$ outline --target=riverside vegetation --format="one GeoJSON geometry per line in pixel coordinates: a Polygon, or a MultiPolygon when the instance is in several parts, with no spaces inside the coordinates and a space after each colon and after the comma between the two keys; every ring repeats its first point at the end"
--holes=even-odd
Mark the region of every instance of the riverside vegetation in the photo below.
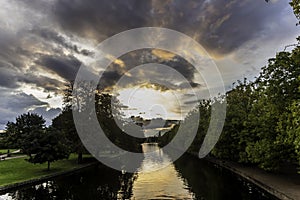
{"type": "MultiPolygon", "coordinates": [[[[199,123],[190,124],[190,120],[197,110],[192,111],[180,125],[198,126],[198,131],[195,139],[188,151],[197,154],[202,143],[208,128],[210,120],[210,114],[213,104],[220,104],[225,103],[224,99],[226,98],[227,105],[226,118],[223,130],[220,138],[210,155],[217,158],[229,160],[247,164],[253,164],[267,171],[278,171],[282,165],[286,164],[299,166],[300,162],[300,42],[300,37],[297,38],[298,43],[290,46],[294,48],[290,51],[286,51],[278,52],[275,58],[269,59],[267,66],[263,67],[258,77],[254,81],[242,80],[233,85],[233,89],[227,92],[226,95],[215,99],[203,100],[199,103],[196,109],[199,109],[201,118],[199,123]]],[[[161,138],[160,142],[162,146],[168,143],[174,136],[177,131],[178,125],[161,138]]],[[[290,3],[294,10],[295,15],[300,21],[300,0],[295,0],[290,3]]],[[[187,128],[187,135],[189,131],[187,128]]]]}
{"type": "MultiPolygon", "coordinates": [[[[198,126],[198,131],[196,137],[188,151],[197,154],[202,143],[209,125],[211,108],[213,104],[223,104],[226,97],[227,109],[227,115],[222,134],[217,144],[209,156],[249,164],[254,164],[267,171],[276,171],[280,169],[281,165],[286,163],[299,166],[300,160],[300,46],[300,37],[297,37],[298,43],[294,45],[291,51],[278,52],[275,58],[269,59],[268,65],[262,68],[260,75],[254,81],[242,80],[233,85],[233,89],[227,92],[225,96],[207,100],[200,101],[196,109],[200,109],[201,117],[199,122],[195,122],[192,126],[198,126]]],[[[86,85],[87,90],[82,90],[76,98],[72,94],[72,83],[68,86],[65,92],[64,108],[61,114],[54,119],[51,126],[46,127],[43,117],[33,113],[26,113],[16,118],[16,122],[7,122],[5,133],[1,134],[0,149],[21,149],[22,153],[27,154],[26,161],[36,164],[47,163],[47,169],[50,170],[50,164],[55,161],[68,158],[72,152],[77,154],[77,162],[82,163],[82,156],[86,151],[76,132],[71,112],[78,112],[86,109],[82,103],[90,93],[88,83],[81,83],[86,85]],[[82,107],[75,107],[70,105],[79,105],[82,107]]],[[[141,150],[139,144],[143,141],[128,136],[115,124],[111,104],[112,96],[104,93],[97,93],[95,100],[96,110],[99,122],[110,139],[121,148],[137,152],[141,150]]],[[[178,128],[178,125],[162,136],[159,141],[161,145],[167,144],[174,136],[178,128]]],[[[298,20],[300,20],[300,0],[294,0],[290,3],[298,20]]],[[[22,163],[21,158],[0,163],[1,172],[13,163],[22,163]]],[[[190,117],[197,112],[192,111],[180,125],[188,123],[190,117]]],[[[33,177],[34,172],[30,172],[27,177],[33,177]]],[[[186,129],[186,134],[189,135],[189,129],[186,129]]],[[[5,177],[2,173],[1,177],[5,177]]]]}

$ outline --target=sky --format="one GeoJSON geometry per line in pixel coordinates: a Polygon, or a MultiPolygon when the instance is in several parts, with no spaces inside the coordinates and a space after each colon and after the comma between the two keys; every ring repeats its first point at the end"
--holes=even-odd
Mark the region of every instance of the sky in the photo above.
{"type": "MultiPolygon", "coordinates": [[[[0,109],[0,130],[4,128],[7,121],[13,121],[16,116],[29,111],[43,115],[49,125],[52,118],[61,113],[63,89],[68,82],[74,80],[77,72],[81,65],[85,65],[96,60],[97,50],[97,45],[111,36],[130,29],[142,27],[164,27],[184,33],[198,42],[209,54],[216,64],[223,78],[226,89],[230,89],[234,81],[247,77],[252,79],[259,74],[260,68],[267,64],[268,58],[274,57],[278,51],[282,51],[286,45],[295,43],[299,27],[287,0],[274,0],[267,3],[263,0],[121,0],[0,0],[0,90],[1,94],[0,109]]],[[[154,117],[181,119],[195,103],[195,99],[188,85],[196,91],[202,91],[206,85],[191,64],[181,57],[168,52],[154,49],[145,49],[128,53],[118,58],[111,58],[114,62],[104,71],[100,84],[104,90],[117,94],[119,99],[125,106],[126,115],[141,115],[147,118],[154,117]],[[150,66],[146,63],[158,63],[150,66]],[[167,70],[163,65],[171,66],[167,70]]]]}

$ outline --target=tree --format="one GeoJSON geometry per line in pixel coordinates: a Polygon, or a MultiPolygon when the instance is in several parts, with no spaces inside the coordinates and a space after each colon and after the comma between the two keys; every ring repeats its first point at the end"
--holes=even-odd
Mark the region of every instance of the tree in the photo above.
{"type": "Polygon", "coordinates": [[[246,150],[250,161],[256,163],[261,167],[267,170],[274,170],[278,169],[281,163],[286,162],[292,159],[294,150],[294,146],[291,142],[287,142],[288,134],[287,129],[288,123],[287,116],[291,115],[290,107],[294,101],[299,101],[299,83],[298,78],[300,75],[300,48],[296,47],[292,52],[279,52],[276,57],[269,60],[269,64],[263,68],[256,82],[256,98],[249,113],[248,121],[246,122],[249,126],[249,131],[255,138],[255,140],[249,143],[246,150]]]}
{"type": "Polygon", "coordinates": [[[226,120],[224,124],[223,130],[219,140],[212,152],[213,155],[219,158],[232,160],[242,162],[246,162],[247,160],[245,153],[247,142],[251,140],[251,136],[248,130],[246,130],[244,122],[245,122],[248,116],[249,111],[250,111],[253,99],[253,88],[251,83],[247,82],[247,78],[243,82],[239,81],[235,88],[230,91],[226,93],[227,108],[226,115],[226,120]]]}
{"type": "Polygon", "coordinates": [[[67,146],[64,138],[60,132],[52,127],[48,127],[45,132],[39,132],[35,145],[28,152],[30,156],[27,160],[27,161],[35,164],[37,163],[41,164],[46,162],[48,163],[48,167],[47,168],[49,172],[50,168],[50,163],[59,160],[68,158],[70,154],[68,146],[67,146]]]}
{"type": "MultiPolygon", "coordinates": [[[[129,129],[131,126],[122,119],[122,113],[119,111],[121,107],[120,102],[113,96],[107,93],[102,92],[98,89],[93,88],[93,83],[86,81],[82,81],[77,83],[76,91],[74,88],[74,83],[71,82],[65,89],[64,100],[64,108],[63,112],[52,121],[52,126],[59,130],[64,134],[67,139],[67,144],[71,147],[72,151],[78,153],[78,163],[82,162],[82,153],[86,150],[78,134],[74,123],[73,116],[73,112],[83,112],[92,113],[93,109],[91,106],[95,106],[95,109],[98,120],[107,137],[118,146],[128,150],[135,151],[140,151],[140,144],[142,140],[135,138],[131,137],[124,133],[123,129],[129,129]],[[116,124],[115,120],[119,121],[116,124]]],[[[88,126],[88,123],[83,122],[83,126],[88,126]]],[[[144,135],[141,132],[140,135],[144,135]]]]}
{"type": "Polygon", "coordinates": [[[288,125],[286,130],[288,134],[288,141],[294,145],[294,148],[299,165],[300,163],[300,102],[295,101],[291,106],[290,108],[291,112],[289,120],[289,125],[288,125]]]}
{"type": "Polygon", "coordinates": [[[83,159],[83,154],[86,150],[80,138],[77,133],[73,118],[73,112],[82,112],[90,108],[88,105],[96,105],[93,103],[89,103],[94,92],[93,88],[93,84],[90,82],[82,81],[77,83],[79,87],[76,87],[76,92],[74,89],[74,82],[70,82],[66,87],[64,91],[64,108],[61,114],[52,120],[52,126],[62,132],[62,133],[66,138],[67,143],[70,147],[72,152],[77,153],[78,157],[76,162],[81,163],[83,159]]]}
{"type": "Polygon", "coordinates": [[[292,0],[290,3],[291,7],[292,6],[294,13],[296,17],[299,21],[297,24],[298,26],[300,21],[300,0],[292,0]]]}
{"type": "MultiPolygon", "coordinates": [[[[292,156],[292,158],[297,160],[300,165],[300,96],[299,94],[299,98],[294,100],[288,108],[288,112],[283,113],[281,120],[278,125],[278,131],[286,133],[287,137],[283,138],[282,141],[286,144],[293,147],[293,151],[291,152],[292,156]]],[[[299,86],[298,89],[300,95],[300,75],[298,78],[298,84],[299,86]]]]}
{"type": "Polygon", "coordinates": [[[66,107],[62,112],[61,114],[56,117],[52,120],[52,127],[60,131],[62,135],[66,138],[66,143],[69,147],[71,151],[72,152],[77,153],[78,157],[76,162],[81,163],[83,159],[82,156],[85,151],[86,151],[83,144],[82,143],[80,138],[77,133],[75,125],[73,119],[72,111],[70,107],[66,107]]]}
{"type": "Polygon", "coordinates": [[[180,122],[180,124],[175,125],[172,129],[167,132],[159,138],[159,145],[164,146],[168,144],[176,136],[177,138],[177,142],[173,144],[172,148],[177,149],[182,148],[184,144],[191,143],[190,147],[189,147],[187,151],[193,154],[197,154],[198,153],[203,142],[209,126],[210,120],[211,109],[212,101],[203,99],[204,100],[199,101],[198,105],[187,114],[184,120],[180,122]],[[176,135],[178,131],[180,126],[185,132],[185,134],[181,136],[176,135]],[[197,131],[195,138],[190,137],[195,133],[191,132],[195,130],[197,131]],[[193,139],[192,143],[191,140],[191,139],[193,139]],[[199,115],[200,112],[200,117],[199,115]]]}
{"type": "MultiPolygon", "coordinates": [[[[214,103],[210,100],[201,100],[195,110],[192,110],[184,120],[182,124],[182,125],[187,124],[186,127],[190,126],[197,127],[198,125],[197,132],[197,133],[193,142],[188,150],[188,151],[196,154],[198,153],[203,142],[209,126],[211,114],[211,104],[214,103]],[[200,117],[199,121],[195,121],[189,119],[194,117],[191,116],[199,114],[200,112],[200,117]]],[[[193,129],[191,129],[187,128],[187,134],[192,134],[188,132],[193,129]]]]}
{"type": "Polygon", "coordinates": [[[141,150],[140,144],[144,141],[144,138],[137,138],[143,136],[142,128],[136,128],[137,126],[132,124],[135,122],[127,122],[122,118],[123,116],[121,112],[119,111],[122,106],[116,97],[107,93],[98,92],[95,96],[96,112],[97,117],[100,125],[107,137],[116,145],[125,150],[136,152],[140,152],[141,150]],[[137,137],[133,137],[129,135],[124,132],[125,130],[130,131],[134,131],[137,137]]]}
{"type": "Polygon", "coordinates": [[[63,136],[53,128],[45,128],[45,121],[42,116],[40,116],[34,113],[27,113],[20,116],[16,118],[16,122],[7,122],[6,132],[8,136],[6,140],[10,143],[15,143],[16,147],[20,148],[22,152],[30,157],[26,161],[33,163],[41,163],[48,162],[48,171],[50,168],[50,163],[57,160],[67,158],[69,155],[69,151],[64,142],[65,141],[63,136]]]}
{"type": "Polygon", "coordinates": [[[28,141],[32,140],[32,143],[35,139],[35,134],[45,129],[45,121],[42,116],[37,115],[39,114],[31,113],[26,113],[28,114],[23,114],[19,116],[16,118],[16,122],[9,122],[7,123],[5,132],[6,134],[6,140],[9,144],[15,148],[19,148],[26,154],[27,151],[30,147],[30,143],[27,143],[24,141],[28,141]]]}

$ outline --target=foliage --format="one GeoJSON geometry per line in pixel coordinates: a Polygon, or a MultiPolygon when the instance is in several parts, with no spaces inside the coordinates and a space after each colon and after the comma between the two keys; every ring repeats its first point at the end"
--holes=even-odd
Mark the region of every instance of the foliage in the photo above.
{"type": "Polygon", "coordinates": [[[19,116],[16,118],[16,122],[9,122],[7,123],[5,132],[6,136],[6,140],[10,148],[20,148],[25,154],[27,150],[27,149],[31,147],[29,142],[35,143],[35,135],[39,132],[45,129],[45,121],[42,116],[32,113],[26,113],[28,114],[23,114],[19,116]]]}
{"type": "MultiPolygon", "coordinates": [[[[292,7],[295,15],[298,20],[300,21],[300,0],[292,0],[290,3],[290,4],[292,7]]],[[[296,24],[299,25],[299,22],[296,24]]]]}
{"type": "Polygon", "coordinates": [[[136,129],[133,131],[137,133],[137,137],[133,137],[129,135],[124,132],[125,130],[129,130],[134,128],[132,125],[133,122],[129,122],[122,119],[122,114],[118,111],[121,106],[119,101],[113,96],[109,94],[105,93],[97,93],[95,98],[97,117],[99,123],[107,137],[116,145],[125,150],[136,152],[141,152],[140,144],[145,140],[137,138],[143,136],[143,133],[141,129],[136,129]]]}
{"type": "Polygon", "coordinates": [[[6,137],[7,142],[11,143],[15,143],[16,147],[20,148],[23,153],[29,156],[29,159],[26,160],[33,163],[41,163],[48,162],[48,170],[50,167],[50,162],[62,159],[67,158],[69,154],[68,150],[63,142],[64,142],[62,135],[57,132],[52,128],[45,128],[45,121],[42,116],[32,113],[28,113],[20,116],[16,118],[16,122],[8,122],[6,129],[7,139],[6,137]]]}
{"type": "MultiPolygon", "coordinates": [[[[299,97],[295,100],[294,100],[288,108],[288,111],[286,112],[282,115],[283,119],[284,120],[281,120],[278,126],[278,130],[282,132],[286,132],[286,137],[284,138],[284,142],[289,145],[294,147],[292,153],[295,153],[295,157],[298,161],[300,164],[300,99],[299,97]]],[[[298,91],[300,91],[300,75],[297,80],[298,80],[298,91]]]]}
{"type": "MultiPolygon", "coordinates": [[[[298,44],[292,46],[296,47],[290,52],[285,51],[277,53],[276,57],[269,59],[268,65],[262,68],[260,75],[252,82],[246,80],[237,82],[239,83],[226,93],[227,109],[227,115],[222,134],[217,144],[211,153],[214,157],[225,159],[251,164],[255,164],[261,168],[268,171],[275,171],[279,169],[282,164],[288,163],[293,164],[297,161],[300,163],[300,130],[299,126],[300,106],[300,48],[299,43],[300,37],[298,37],[298,44]]],[[[213,101],[209,100],[207,105],[202,100],[199,104],[199,108],[202,116],[197,124],[199,124],[198,132],[195,140],[190,147],[189,151],[193,153],[197,153],[202,143],[207,130],[210,118],[210,106],[213,101]]],[[[161,138],[163,144],[167,144],[176,133],[178,127],[175,128],[161,138]]],[[[299,19],[299,1],[294,0],[291,4],[298,19],[299,19]]],[[[181,125],[185,123],[189,117],[188,115],[181,125]]],[[[188,128],[185,134],[190,134],[188,128]]]]}
{"type": "Polygon", "coordinates": [[[47,129],[45,133],[40,132],[40,135],[39,135],[35,145],[34,144],[28,153],[30,157],[27,160],[32,163],[36,164],[37,163],[41,164],[47,162],[48,164],[48,170],[50,170],[50,163],[59,160],[68,158],[70,153],[65,141],[61,134],[55,129],[51,127],[47,129]]]}
{"type": "Polygon", "coordinates": [[[181,139],[177,137],[177,142],[179,143],[174,143],[174,147],[172,148],[179,148],[186,142],[191,142],[187,139],[193,139],[190,136],[194,134],[190,131],[197,130],[197,133],[191,145],[188,150],[188,152],[194,153],[199,151],[201,145],[204,139],[206,131],[207,131],[209,125],[209,121],[211,109],[211,105],[212,101],[210,100],[204,100],[200,101],[195,109],[188,113],[184,120],[180,123],[180,125],[176,125],[169,131],[159,138],[159,144],[160,146],[164,146],[168,144],[175,136],[178,131],[179,127],[181,126],[181,129],[185,131],[184,135],[181,139]],[[200,112],[200,116],[199,120],[201,121],[196,121],[196,120],[199,116],[194,117],[196,116],[194,115],[199,115],[200,112]]]}
{"type": "Polygon", "coordinates": [[[229,159],[242,162],[247,160],[245,157],[245,150],[247,142],[251,140],[249,132],[245,128],[245,123],[244,123],[247,119],[250,110],[253,99],[252,91],[253,93],[253,86],[244,79],[244,81],[238,81],[238,85],[233,89],[226,94],[227,107],[226,118],[222,134],[217,144],[211,153],[218,158],[229,159]]]}
{"type": "MultiPolygon", "coordinates": [[[[65,90],[64,103],[64,109],[60,115],[53,119],[52,126],[61,131],[66,138],[67,145],[71,148],[71,151],[78,154],[78,163],[82,162],[81,161],[82,153],[87,152],[78,134],[74,123],[73,116],[73,112],[83,112],[92,113],[93,109],[91,106],[95,106],[97,115],[98,121],[105,133],[108,138],[115,144],[123,149],[126,149],[132,151],[140,151],[140,145],[143,141],[139,139],[131,137],[124,132],[123,129],[130,129],[130,124],[122,119],[122,115],[119,111],[120,106],[120,102],[113,96],[107,93],[103,93],[93,88],[93,83],[83,81],[76,84],[79,84],[75,92],[73,85],[75,83],[70,83],[65,90]],[[116,122],[117,119],[118,125],[116,122]]],[[[88,125],[88,123],[83,121],[83,126],[88,125]]],[[[140,132],[140,136],[144,133],[140,132]]]]}
{"type": "Polygon", "coordinates": [[[66,145],[70,148],[71,152],[76,153],[77,153],[78,157],[77,158],[77,162],[80,163],[82,162],[82,156],[85,151],[86,153],[86,151],[77,133],[73,119],[72,111],[70,107],[66,107],[62,112],[61,114],[56,117],[52,120],[52,126],[56,129],[60,131],[62,135],[66,138],[65,141],[66,145]]]}

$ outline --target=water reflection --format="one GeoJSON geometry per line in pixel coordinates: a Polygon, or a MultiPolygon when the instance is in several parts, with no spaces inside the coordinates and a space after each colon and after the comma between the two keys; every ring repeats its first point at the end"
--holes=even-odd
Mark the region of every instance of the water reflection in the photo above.
{"type": "Polygon", "coordinates": [[[7,199],[18,200],[30,200],[34,199],[39,200],[70,200],[103,199],[118,199],[122,200],[129,199],[132,194],[132,185],[137,175],[127,173],[123,174],[119,171],[113,170],[104,166],[98,167],[92,167],[84,170],[79,173],[54,179],[45,183],[40,184],[23,188],[16,191],[11,192],[1,196],[0,197],[5,200],[7,199]]]}
{"type": "Polygon", "coordinates": [[[184,177],[188,184],[191,191],[195,196],[194,198],[197,199],[221,200],[228,199],[250,200],[252,199],[259,200],[276,199],[276,198],[264,192],[252,184],[244,181],[240,178],[223,168],[219,168],[208,162],[203,160],[198,159],[190,155],[186,154],[174,162],[175,169],[178,171],[181,177],[184,177]]]}
{"type": "Polygon", "coordinates": [[[157,143],[145,143],[143,144],[142,145],[142,149],[145,154],[144,155],[144,159],[142,163],[140,168],[138,170],[139,173],[144,173],[148,172],[153,171],[153,172],[166,167],[171,164],[173,163],[167,154],[164,154],[163,150],[160,148],[159,148],[157,143]]]}
{"type": "Polygon", "coordinates": [[[149,199],[206,199],[210,200],[237,199],[245,200],[256,199],[264,200],[274,198],[262,192],[252,185],[242,181],[224,169],[217,168],[213,165],[207,162],[188,155],[184,155],[173,164],[169,162],[171,158],[154,144],[144,144],[142,149],[146,152],[153,152],[150,154],[145,154],[145,158],[137,172],[133,174],[120,172],[101,165],[85,169],[75,174],[61,177],[39,184],[22,188],[2,195],[0,193],[0,199],[21,200],[78,200],[95,199],[106,200],[115,199],[119,200],[132,199],[138,200],[149,199]],[[165,167],[162,169],[158,168],[165,167]],[[155,171],[152,170],[159,169],[155,171]]]}
{"type": "Polygon", "coordinates": [[[193,194],[189,192],[189,188],[185,185],[184,181],[180,177],[173,165],[170,158],[155,144],[143,144],[143,152],[154,152],[151,154],[146,154],[141,166],[138,172],[138,176],[136,180],[133,185],[133,194],[132,199],[188,199],[192,199],[193,194]]]}

